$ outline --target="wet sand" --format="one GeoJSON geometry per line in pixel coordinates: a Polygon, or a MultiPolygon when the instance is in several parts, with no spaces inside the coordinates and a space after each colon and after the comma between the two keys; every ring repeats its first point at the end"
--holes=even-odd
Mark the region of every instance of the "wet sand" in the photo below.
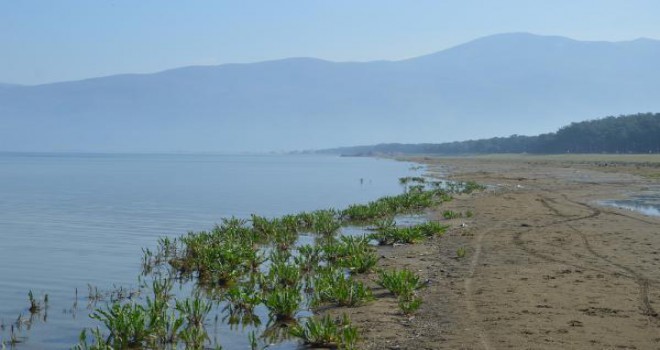
{"type": "Polygon", "coordinates": [[[376,289],[377,300],[360,308],[332,310],[337,313],[349,312],[353,320],[363,331],[363,348],[372,349],[660,349],[660,219],[596,204],[596,200],[622,198],[628,193],[658,184],[660,169],[654,161],[609,163],[601,161],[520,157],[475,158],[419,158],[414,160],[428,165],[432,172],[457,180],[473,180],[490,186],[488,190],[470,195],[462,195],[429,213],[434,218],[448,223],[452,227],[446,234],[421,244],[380,248],[381,266],[414,269],[429,283],[421,292],[424,303],[416,315],[409,319],[399,313],[395,299],[384,290],[376,289]],[[462,212],[473,211],[474,217],[447,221],[441,218],[442,211],[449,209],[462,212]],[[458,258],[456,252],[459,247],[467,248],[466,257],[458,258]]]}

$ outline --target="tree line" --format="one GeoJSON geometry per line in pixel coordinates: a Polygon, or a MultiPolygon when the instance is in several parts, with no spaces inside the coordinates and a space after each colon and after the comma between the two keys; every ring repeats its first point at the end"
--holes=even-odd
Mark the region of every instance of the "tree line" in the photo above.
{"type": "Polygon", "coordinates": [[[349,147],[320,151],[320,153],[327,153],[349,155],[400,154],[441,154],[448,155],[498,153],[523,153],[546,154],[571,153],[660,153],[660,113],[641,113],[632,115],[612,116],[599,119],[572,123],[555,132],[532,136],[513,135],[508,137],[501,137],[444,143],[406,144],[399,144],[395,143],[366,146],[349,147]]]}

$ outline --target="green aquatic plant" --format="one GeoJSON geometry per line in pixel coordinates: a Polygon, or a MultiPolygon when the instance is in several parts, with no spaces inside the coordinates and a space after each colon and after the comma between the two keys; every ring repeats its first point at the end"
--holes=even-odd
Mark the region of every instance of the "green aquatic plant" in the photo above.
{"type": "Polygon", "coordinates": [[[366,236],[342,236],[337,243],[333,252],[337,265],[348,269],[353,273],[365,273],[369,271],[374,267],[378,260],[378,258],[373,248],[369,243],[370,239],[366,236]]]}
{"type": "Polygon", "coordinates": [[[228,289],[225,295],[226,304],[223,310],[226,314],[223,320],[224,321],[231,325],[256,326],[260,325],[261,321],[259,317],[255,313],[255,307],[262,303],[261,291],[258,290],[255,285],[247,284],[243,285],[233,286],[232,288],[228,289]]]}
{"type": "Polygon", "coordinates": [[[334,216],[326,215],[318,215],[313,227],[314,232],[322,235],[329,236],[334,235],[341,227],[341,222],[337,220],[334,216]]]}
{"type": "Polygon", "coordinates": [[[259,343],[258,343],[256,334],[254,331],[250,331],[248,334],[248,339],[250,346],[250,350],[259,350],[259,343]]]}
{"type": "Polygon", "coordinates": [[[408,227],[396,227],[394,223],[389,221],[385,221],[378,224],[375,229],[376,232],[370,235],[369,237],[377,241],[379,245],[404,244],[410,244],[419,242],[429,237],[443,234],[448,227],[435,222],[428,222],[408,227]]]}
{"type": "Polygon", "coordinates": [[[372,249],[366,250],[358,251],[354,254],[349,255],[342,258],[339,262],[340,266],[348,269],[353,273],[361,274],[371,271],[378,261],[379,259],[378,255],[372,249]]]}
{"type": "Polygon", "coordinates": [[[279,228],[274,231],[271,239],[273,242],[275,247],[279,250],[287,250],[294,246],[297,239],[298,239],[298,235],[297,231],[288,229],[290,228],[279,228]]]}
{"type": "Polygon", "coordinates": [[[342,318],[334,320],[329,315],[319,318],[310,318],[305,321],[303,325],[294,325],[290,330],[291,335],[300,339],[307,345],[313,348],[328,348],[355,349],[358,339],[358,331],[356,327],[352,326],[350,319],[344,314],[342,318]]]}
{"type": "Polygon", "coordinates": [[[199,297],[195,297],[191,298],[187,298],[181,301],[177,299],[175,308],[182,315],[185,317],[188,327],[194,327],[203,328],[204,322],[212,307],[212,304],[199,297]]]}
{"type": "Polygon", "coordinates": [[[255,270],[264,261],[258,248],[253,243],[253,237],[239,233],[250,231],[244,228],[234,229],[224,229],[218,226],[211,232],[190,233],[180,238],[182,247],[177,256],[169,260],[170,265],[182,276],[189,276],[195,273],[198,279],[205,284],[228,285],[247,272],[255,270]]]}
{"type": "Polygon", "coordinates": [[[208,334],[204,326],[205,321],[212,308],[212,304],[197,296],[191,298],[187,298],[182,301],[178,300],[176,302],[175,308],[183,319],[185,319],[185,324],[177,336],[185,343],[187,349],[203,349],[205,344],[209,339],[208,334]]]}
{"type": "Polygon", "coordinates": [[[290,260],[292,256],[293,256],[292,251],[286,250],[282,250],[274,249],[276,250],[271,250],[271,251],[268,257],[270,264],[285,264],[289,263],[290,260]]]}
{"type": "Polygon", "coordinates": [[[133,303],[122,304],[118,303],[114,303],[105,309],[98,309],[90,315],[91,318],[101,321],[110,332],[107,343],[116,348],[128,348],[142,346],[147,340],[149,336],[148,320],[145,308],[141,305],[133,303]]]}
{"type": "Polygon", "coordinates": [[[370,235],[370,238],[376,240],[379,245],[406,244],[410,244],[419,242],[423,240],[426,236],[419,230],[412,227],[402,227],[400,228],[394,227],[390,228],[377,230],[379,231],[370,235]]]}
{"type": "Polygon", "coordinates": [[[293,232],[297,232],[299,229],[300,225],[300,221],[298,216],[289,214],[290,215],[285,215],[280,218],[279,221],[281,227],[288,231],[293,232]]]}
{"type": "Polygon", "coordinates": [[[281,262],[275,262],[271,264],[268,272],[264,276],[262,280],[262,286],[267,290],[272,290],[278,287],[294,287],[299,285],[302,278],[302,274],[299,266],[293,263],[281,262]]]}
{"type": "Polygon", "coordinates": [[[293,257],[295,263],[299,268],[303,274],[312,272],[318,268],[321,261],[322,248],[317,245],[310,245],[309,244],[298,247],[298,255],[293,257]]]}
{"type": "Polygon", "coordinates": [[[171,297],[171,292],[173,285],[172,281],[168,279],[163,279],[155,278],[152,283],[152,296],[147,296],[145,309],[148,327],[148,333],[152,335],[152,338],[156,338],[163,342],[172,342],[176,338],[176,334],[181,325],[182,320],[177,321],[168,313],[169,309],[169,301],[171,297]]]}
{"type": "Polygon", "coordinates": [[[87,329],[83,329],[79,335],[79,342],[71,348],[73,350],[111,350],[116,349],[110,345],[105,342],[104,337],[101,333],[100,328],[96,328],[91,331],[91,339],[88,340],[87,329]]]}
{"type": "Polygon", "coordinates": [[[91,339],[88,340],[86,331],[82,332],[76,349],[99,349],[114,348],[118,349],[131,348],[160,348],[167,344],[176,344],[186,329],[192,327],[199,327],[191,317],[199,317],[200,308],[205,302],[200,299],[195,302],[189,303],[187,298],[185,302],[177,301],[177,313],[170,309],[169,301],[171,298],[172,280],[156,278],[152,283],[152,295],[147,297],[144,305],[133,302],[125,303],[115,301],[104,309],[96,309],[89,317],[102,322],[109,334],[104,337],[98,328],[91,330],[91,339]]]}
{"type": "Polygon", "coordinates": [[[352,271],[358,273],[363,273],[368,271],[374,266],[378,259],[373,251],[373,249],[369,244],[369,238],[365,236],[341,236],[338,238],[329,238],[323,241],[321,246],[322,256],[323,260],[329,264],[336,264],[340,266],[348,268],[352,271]]]}
{"type": "Polygon", "coordinates": [[[371,290],[362,283],[354,280],[350,277],[345,277],[341,270],[328,268],[318,275],[314,282],[314,288],[315,292],[312,304],[317,305],[324,303],[334,303],[340,306],[345,306],[354,307],[373,299],[371,290]]]}
{"type": "Polygon", "coordinates": [[[343,221],[358,223],[365,222],[379,218],[394,215],[395,211],[384,201],[377,201],[366,204],[352,204],[341,212],[341,217],[343,221]]]}
{"type": "Polygon", "coordinates": [[[415,291],[424,285],[420,282],[420,277],[412,271],[405,269],[398,270],[394,269],[389,271],[385,270],[379,271],[376,283],[381,286],[387,289],[396,296],[408,296],[414,294],[415,291]]]}
{"type": "Polygon", "coordinates": [[[295,319],[295,315],[299,309],[302,299],[301,293],[299,288],[287,287],[279,287],[268,293],[263,302],[268,309],[271,317],[272,318],[278,321],[287,321],[295,319]]]}
{"type": "Polygon", "coordinates": [[[341,223],[338,219],[339,215],[337,211],[333,209],[327,209],[323,210],[318,210],[311,212],[303,212],[295,215],[295,222],[293,218],[289,219],[291,223],[296,223],[298,231],[308,232],[312,232],[325,235],[333,235],[341,227],[341,223]]]}
{"type": "Polygon", "coordinates": [[[197,350],[201,350],[205,349],[205,345],[209,338],[208,334],[204,328],[200,327],[186,327],[179,333],[179,337],[185,344],[185,349],[197,350]]]}
{"type": "Polygon", "coordinates": [[[229,311],[238,310],[250,313],[254,312],[254,308],[261,303],[261,295],[257,288],[253,285],[238,285],[226,290],[225,299],[228,302],[224,309],[229,311]]]}

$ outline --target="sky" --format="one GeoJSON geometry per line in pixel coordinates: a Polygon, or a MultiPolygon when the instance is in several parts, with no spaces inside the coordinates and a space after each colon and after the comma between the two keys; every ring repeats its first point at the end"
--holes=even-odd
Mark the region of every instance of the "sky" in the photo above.
{"type": "Polygon", "coordinates": [[[296,0],[264,1],[158,0],[0,0],[0,83],[31,85],[126,73],[150,73],[183,66],[251,62],[293,57],[313,57],[336,61],[397,60],[431,53],[488,35],[509,32],[528,32],[539,34],[565,36],[580,40],[624,41],[642,37],[660,39],[660,0],[460,0],[451,1],[433,0],[296,0]]]}

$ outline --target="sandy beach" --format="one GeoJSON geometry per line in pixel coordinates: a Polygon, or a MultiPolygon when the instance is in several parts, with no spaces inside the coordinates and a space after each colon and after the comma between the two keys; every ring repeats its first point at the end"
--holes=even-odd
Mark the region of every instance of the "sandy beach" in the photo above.
{"type": "Polygon", "coordinates": [[[486,191],[460,196],[429,213],[431,217],[452,225],[447,233],[421,244],[380,248],[381,266],[414,269],[427,281],[427,287],[420,292],[425,302],[415,317],[407,318],[399,314],[394,297],[384,297],[363,307],[336,312],[350,312],[353,320],[363,331],[363,347],[370,349],[660,349],[660,218],[641,215],[634,212],[597,205],[598,200],[620,198],[629,193],[658,184],[659,160],[652,157],[575,158],[567,157],[509,157],[452,158],[414,158],[417,162],[428,164],[430,171],[440,177],[458,180],[474,180],[489,187],[486,191]],[[473,211],[474,217],[449,220],[442,219],[442,211],[449,209],[460,212],[473,211]],[[463,258],[456,256],[461,246],[468,252],[463,258]]]}

